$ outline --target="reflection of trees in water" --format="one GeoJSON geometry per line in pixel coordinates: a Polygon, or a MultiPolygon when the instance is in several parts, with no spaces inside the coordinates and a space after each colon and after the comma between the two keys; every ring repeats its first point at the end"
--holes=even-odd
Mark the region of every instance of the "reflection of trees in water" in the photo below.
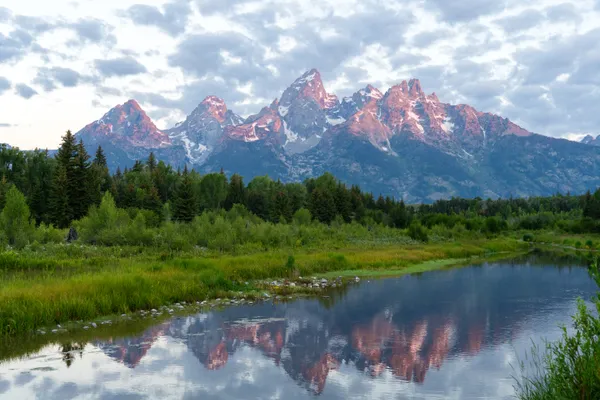
{"type": "Polygon", "coordinates": [[[67,342],[60,345],[62,355],[62,359],[65,363],[68,369],[72,365],[75,359],[75,353],[79,352],[79,357],[82,358],[84,349],[85,349],[86,343],[71,342],[67,342]]]}
{"type": "MultiPolygon", "coordinates": [[[[283,369],[297,383],[314,394],[322,393],[330,373],[344,364],[353,365],[367,376],[375,378],[387,371],[401,380],[423,383],[429,368],[440,369],[449,357],[467,357],[476,355],[482,350],[514,339],[525,322],[532,317],[565,301],[559,294],[571,289],[594,292],[594,286],[587,276],[585,269],[568,271],[555,269],[482,266],[427,274],[421,276],[377,281],[351,289],[343,300],[324,305],[315,300],[276,305],[268,303],[252,306],[243,306],[172,321],[164,333],[184,340],[197,359],[209,370],[223,368],[236,351],[244,345],[256,349],[283,369]]],[[[148,330],[140,339],[113,340],[119,350],[131,355],[116,352],[114,345],[105,348],[112,357],[135,367],[160,331],[148,330]]]]}

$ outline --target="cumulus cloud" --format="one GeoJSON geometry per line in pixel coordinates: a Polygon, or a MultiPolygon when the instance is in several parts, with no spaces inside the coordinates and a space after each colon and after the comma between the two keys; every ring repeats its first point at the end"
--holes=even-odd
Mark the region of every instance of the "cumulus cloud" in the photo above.
{"type": "Polygon", "coordinates": [[[69,25],[70,28],[73,29],[77,36],[75,43],[83,44],[90,43],[101,43],[113,45],[116,41],[116,39],[111,32],[113,27],[100,20],[92,18],[85,18],[69,25]]]}
{"type": "Polygon", "coordinates": [[[465,22],[476,19],[482,16],[496,13],[502,11],[505,7],[508,1],[504,0],[463,0],[459,1],[437,0],[425,0],[425,4],[437,10],[443,20],[451,23],[458,22],[465,22]]]}
{"type": "Polygon", "coordinates": [[[57,67],[53,67],[51,68],[43,68],[39,69],[36,77],[34,83],[42,86],[45,91],[52,91],[57,88],[57,84],[58,84],[64,87],[73,87],[77,86],[81,79],[81,75],[77,72],[69,68],[57,67]]]}
{"type": "Polygon", "coordinates": [[[39,93],[31,87],[25,84],[21,83],[15,86],[16,92],[18,95],[25,99],[29,99],[39,93]]]}
{"type": "Polygon", "coordinates": [[[9,90],[12,86],[11,82],[7,79],[3,77],[0,77],[0,95],[9,90]]]}
{"type": "Polygon", "coordinates": [[[128,8],[123,14],[132,20],[137,25],[155,26],[171,35],[175,36],[184,32],[191,12],[190,3],[186,0],[181,0],[176,2],[165,4],[162,10],[157,7],[144,4],[136,4],[128,8]]]}
{"type": "Polygon", "coordinates": [[[536,26],[546,19],[545,15],[541,12],[537,10],[533,9],[528,9],[519,14],[503,18],[497,21],[498,24],[503,27],[506,32],[511,34],[528,30],[536,26]]]}
{"type": "Polygon", "coordinates": [[[167,0],[162,4],[145,0],[126,0],[121,7],[103,15],[80,8],[81,18],[68,18],[58,11],[53,17],[21,15],[8,7],[0,7],[0,63],[25,71],[35,71],[26,78],[8,70],[0,70],[9,82],[0,83],[0,94],[34,96],[37,90],[58,94],[63,88],[87,85],[91,98],[99,107],[115,101],[109,97],[136,97],[151,109],[154,116],[168,118],[190,112],[205,96],[213,94],[224,98],[232,110],[245,115],[256,112],[284,91],[299,75],[314,67],[320,71],[327,87],[343,97],[370,83],[383,89],[411,77],[419,78],[427,92],[436,92],[442,101],[467,103],[482,111],[492,111],[519,122],[527,129],[557,136],[572,132],[599,132],[600,116],[596,118],[595,106],[600,88],[600,74],[595,66],[599,64],[600,23],[592,2],[541,0],[526,5],[515,0],[422,0],[411,2],[369,0],[167,0]],[[63,44],[45,48],[47,37],[56,38],[66,30],[71,32],[63,44]],[[10,83],[21,81],[34,85],[20,90],[10,83]],[[132,34],[139,34],[139,39],[131,41],[132,34]],[[150,71],[152,76],[137,76],[150,71]]]}
{"type": "Polygon", "coordinates": [[[135,75],[147,72],[147,68],[132,57],[120,57],[122,58],[106,59],[105,60],[99,59],[95,60],[94,64],[98,72],[105,77],[122,76],[135,75]]]}

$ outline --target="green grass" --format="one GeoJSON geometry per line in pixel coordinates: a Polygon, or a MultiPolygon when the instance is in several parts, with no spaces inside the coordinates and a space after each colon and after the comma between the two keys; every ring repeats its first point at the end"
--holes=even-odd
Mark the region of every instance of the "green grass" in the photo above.
{"type": "Polygon", "coordinates": [[[244,282],[266,279],[291,277],[294,272],[304,277],[346,271],[349,275],[372,271],[371,275],[386,275],[409,272],[417,272],[444,267],[455,260],[461,261],[468,257],[489,255],[501,251],[518,251],[528,246],[524,243],[505,238],[490,240],[474,240],[462,243],[380,246],[338,249],[334,251],[316,250],[295,253],[290,266],[290,250],[282,250],[244,255],[202,256],[194,253],[158,254],[148,250],[81,247],[77,248],[6,254],[0,258],[0,334],[9,336],[30,333],[39,328],[75,320],[91,320],[100,316],[125,313],[183,301],[189,302],[218,297],[226,297],[229,293],[252,290],[252,285],[247,286],[244,282]]]}

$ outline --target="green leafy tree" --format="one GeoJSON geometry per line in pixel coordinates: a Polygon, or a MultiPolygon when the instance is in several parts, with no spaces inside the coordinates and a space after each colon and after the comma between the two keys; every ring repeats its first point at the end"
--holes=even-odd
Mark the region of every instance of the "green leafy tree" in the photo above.
{"type": "Polygon", "coordinates": [[[5,205],[0,216],[0,225],[8,243],[19,248],[25,246],[29,241],[33,232],[34,228],[30,220],[30,211],[24,195],[13,185],[6,194],[6,200],[5,205]]]}

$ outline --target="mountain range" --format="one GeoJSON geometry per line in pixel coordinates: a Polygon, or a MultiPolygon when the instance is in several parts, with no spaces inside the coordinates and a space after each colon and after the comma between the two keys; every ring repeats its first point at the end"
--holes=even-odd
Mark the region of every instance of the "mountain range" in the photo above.
{"type": "Polygon", "coordinates": [[[453,196],[493,198],[514,196],[549,195],[558,192],[580,193],[600,186],[600,147],[590,146],[600,140],[591,138],[581,143],[535,134],[498,115],[479,111],[466,104],[453,105],[441,102],[435,93],[426,94],[416,78],[393,86],[384,93],[370,85],[341,100],[325,90],[319,71],[312,69],[297,79],[276,99],[257,114],[244,118],[229,109],[223,100],[213,95],[206,97],[185,120],[166,130],[160,130],[134,99],[109,110],[102,118],[89,124],[77,133],[92,154],[100,144],[105,151],[111,170],[131,166],[135,160],[144,159],[152,152],[159,158],[176,167],[187,165],[203,173],[224,170],[227,174],[240,173],[247,181],[260,174],[284,181],[300,180],[329,171],[347,184],[359,184],[363,189],[413,202],[428,202],[453,196]]]}

